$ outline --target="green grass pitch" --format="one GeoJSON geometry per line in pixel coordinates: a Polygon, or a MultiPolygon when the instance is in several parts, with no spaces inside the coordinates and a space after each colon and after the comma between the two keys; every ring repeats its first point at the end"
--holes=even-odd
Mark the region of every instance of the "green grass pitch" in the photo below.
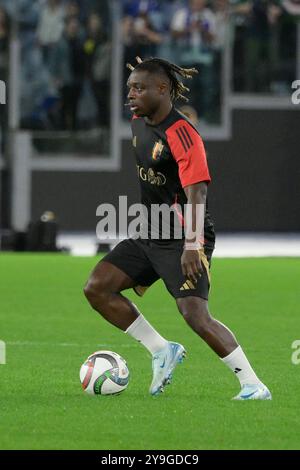
{"type": "Polygon", "coordinates": [[[111,326],[89,307],[82,293],[82,288],[89,273],[97,262],[96,258],[77,258],[64,255],[0,254],[0,339],[6,342],[7,363],[0,366],[0,449],[144,449],[148,450],[231,449],[300,449],[300,424],[299,415],[300,365],[291,363],[293,340],[300,339],[299,290],[300,259],[287,258],[243,259],[214,259],[212,269],[212,282],[210,308],[213,315],[233,330],[256,371],[273,392],[273,402],[233,402],[230,398],[239,391],[238,381],[216,356],[189,328],[177,312],[175,303],[159,281],[140,299],[131,292],[127,292],[151,323],[166,337],[184,344],[188,353],[184,363],[176,368],[172,384],[160,397],[152,397],[147,393],[152,376],[150,355],[144,348],[122,332],[111,326]],[[83,392],[79,380],[79,368],[88,355],[99,349],[112,349],[126,358],[132,377],[127,390],[118,396],[92,397],[83,392]]]}

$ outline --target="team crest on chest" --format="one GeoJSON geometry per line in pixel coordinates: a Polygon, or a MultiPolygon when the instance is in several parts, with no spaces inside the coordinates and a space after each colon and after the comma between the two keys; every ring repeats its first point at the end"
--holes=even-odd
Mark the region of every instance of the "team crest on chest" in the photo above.
{"type": "Polygon", "coordinates": [[[152,158],[154,161],[158,159],[162,153],[162,152],[164,148],[164,144],[163,146],[162,140],[157,141],[159,142],[155,142],[152,152],[152,158]]]}

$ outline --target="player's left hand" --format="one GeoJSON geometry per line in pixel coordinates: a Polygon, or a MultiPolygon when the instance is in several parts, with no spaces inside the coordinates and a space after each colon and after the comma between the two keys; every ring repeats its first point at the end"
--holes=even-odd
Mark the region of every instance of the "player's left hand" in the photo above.
{"type": "Polygon", "coordinates": [[[185,249],[181,257],[181,264],[183,275],[192,281],[192,282],[197,283],[198,280],[201,276],[203,272],[203,268],[201,262],[198,250],[187,250],[185,249]]]}

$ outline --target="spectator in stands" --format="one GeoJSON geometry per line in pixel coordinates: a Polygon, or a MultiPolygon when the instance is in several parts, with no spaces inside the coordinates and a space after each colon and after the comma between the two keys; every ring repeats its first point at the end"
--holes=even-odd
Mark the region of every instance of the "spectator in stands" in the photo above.
{"type": "Polygon", "coordinates": [[[229,23],[230,7],[229,0],[213,0],[212,4],[212,8],[215,16],[215,34],[214,47],[218,50],[222,50],[225,46],[228,28],[229,23]]]}
{"type": "Polygon", "coordinates": [[[151,1],[133,0],[125,2],[123,24],[123,33],[125,48],[125,62],[129,62],[137,56],[144,57],[155,56],[157,51],[157,46],[162,42],[163,38],[162,33],[158,30],[159,26],[158,16],[161,12],[159,3],[153,0],[151,1]],[[154,17],[156,21],[153,20],[154,17]]]}
{"type": "MultiPolygon", "coordinates": [[[[122,39],[124,46],[124,64],[123,69],[125,69],[125,64],[135,62],[135,57],[138,56],[144,58],[157,55],[158,48],[162,43],[164,38],[162,29],[163,17],[162,3],[155,0],[124,0],[123,7],[122,32],[123,37],[122,39]]],[[[127,96],[126,77],[123,81],[123,99],[125,102],[127,96]]],[[[128,119],[129,115],[128,110],[124,109],[124,114],[128,119]]]]}
{"type": "Polygon", "coordinates": [[[98,14],[93,13],[88,17],[87,28],[87,35],[84,44],[84,50],[86,61],[86,66],[87,76],[90,81],[91,86],[96,102],[98,110],[98,122],[100,126],[108,127],[110,122],[110,79],[111,57],[112,52],[111,43],[108,39],[103,27],[102,19],[98,14]]]}
{"type": "Polygon", "coordinates": [[[50,70],[55,85],[59,91],[61,99],[62,111],[61,109],[62,125],[62,129],[73,130],[78,129],[77,114],[78,105],[83,85],[85,70],[85,60],[82,41],[80,35],[80,25],[78,19],[74,17],[70,17],[66,22],[63,36],[54,49],[51,58],[50,70]]]}
{"type": "Polygon", "coordinates": [[[37,38],[41,47],[43,52],[43,56],[45,64],[48,64],[50,52],[53,45],[57,43],[60,39],[62,35],[64,26],[64,16],[65,14],[64,7],[60,0],[47,0],[47,3],[42,7],[37,29],[37,38]]]}
{"type": "Polygon", "coordinates": [[[206,0],[189,0],[186,6],[178,9],[173,16],[171,24],[171,31],[174,43],[174,50],[177,57],[177,61],[181,66],[188,67],[194,67],[200,72],[195,78],[191,90],[191,100],[201,118],[209,121],[213,102],[214,90],[214,52],[216,37],[216,17],[212,10],[206,7],[206,0]]]}
{"type": "Polygon", "coordinates": [[[101,17],[104,29],[107,34],[111,34],[111,10],[112,4],[111,0],[79,0],[80,8],[80,17],[86,22],[90,14],[95,13],[101,17]]]}
{"type": "Polygon", "coordinates": [[[221,117],[220,113],[222,97],[222,74],[223,52],[226,44],[230,29],[229,27],[230,7],[229,0],[212,0],[212,9],[215,16],[215,35],[213,47],[214,48],[212,70],[212,77],[213,91],[211,95],[211,101],[209,113],[211,121],[218,123],[221,117]]]}
{"type": "Polygon", "coordinates": [[[277,42],[272,40],[273,36],[281,10],[276,4],[276,0],[253,0],[248,22],[245,56],[246,60],[245,75],[246,91],[251,92],[270,92],[270,87],[271,79],[274,74],[277,60],[276,59],[277,52],[272,45],[277,42]]]}
{"type": "Polygon", "coordinates": [[[80,22],[81,21],[80,14],[80,7],[77,1],[75,0],[69,0],[65,5],[65,15],[66,19],[73,17],[77,18],[80,22]]]}
{"type": "Polygon", "coordinates": [[[9,18],[6,10],[0,7],[0,79],[7,82],[8,62],[9,39],[9,18]]]}

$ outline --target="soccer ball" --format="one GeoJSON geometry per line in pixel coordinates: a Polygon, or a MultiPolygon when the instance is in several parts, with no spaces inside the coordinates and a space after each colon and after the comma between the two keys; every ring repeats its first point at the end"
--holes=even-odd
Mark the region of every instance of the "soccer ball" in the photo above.
{"type": "Polygon", "coordinates": [[[92,395],[108,395],[117,394],[126,389],[129,382],[129,371],[125,360],[121,356],[114,352],[110,351],[97,351],[88,357],[81,367],[80,372],[80,381],[85,392],[92,395]]]}

